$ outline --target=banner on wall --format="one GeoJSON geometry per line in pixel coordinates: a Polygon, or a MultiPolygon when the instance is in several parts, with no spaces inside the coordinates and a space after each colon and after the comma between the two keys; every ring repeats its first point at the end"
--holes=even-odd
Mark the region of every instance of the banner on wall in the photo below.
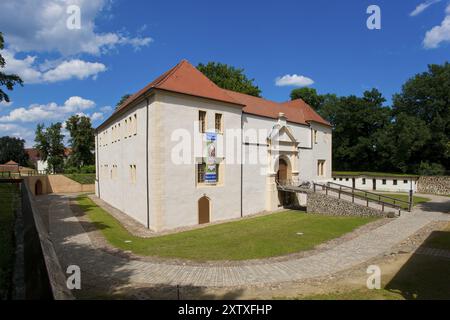
{"type": "Polygon", "coordinates": [[[205,176],[204,179],[206,183],[210,183],[212,184],[217,183],[216,161],[217,135],[216,133],[206,133],[206,153],[207,151],[206,160],[205,176]]]}

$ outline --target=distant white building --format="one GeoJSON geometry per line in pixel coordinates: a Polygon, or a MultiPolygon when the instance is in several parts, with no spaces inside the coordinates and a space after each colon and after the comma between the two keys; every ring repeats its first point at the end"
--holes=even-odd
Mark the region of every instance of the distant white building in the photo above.
{"type": "Polygon", "coordinates": [[[156,231],[242,217],[264,211],[277,209],[287,200],[278,192],[276,181],[331,181],[331,168],[332,132],[329,123],[323,119],[309,106],[300,99],[283,103],[279,103],[219,88],[188,62],[182,61],[124,102],[107,120],[96,129],[96,195],[149,228],[156,231]]]}
{"type": "Polygon", "coordinates": [[[417,191],[418,176],[410,175],[391,175],[387,174],[384,176],[378,175],[371,175],[369,173],[359,175],[345,174],[333,175],[333,182],[342,185],[362,190],[373,191],[400,192],[408,193],[410,190],[417,191]]]}

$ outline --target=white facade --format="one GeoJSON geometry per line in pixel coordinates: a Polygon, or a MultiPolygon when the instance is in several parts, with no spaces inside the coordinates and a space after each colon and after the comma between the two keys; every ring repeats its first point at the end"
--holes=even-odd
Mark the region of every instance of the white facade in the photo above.
{"type": "Polygon", "coordinates": [[[400,176],[392,177],[394,176],[372,176],[368,175],[358,176],[347,176],[337,175],[333,177],[333,182],[342,185],[362,190],[372,191],[391,192],[402,192],[407,193],[411,190],[416,193],[417,190],[417,177],[409,176],[404,177],[400,176]]]}

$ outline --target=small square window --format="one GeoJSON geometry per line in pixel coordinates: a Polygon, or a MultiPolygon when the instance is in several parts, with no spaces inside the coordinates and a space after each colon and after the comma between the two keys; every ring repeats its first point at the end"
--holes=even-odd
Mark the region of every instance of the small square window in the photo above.
{"type": "Polygon", "coordinates": [[[346,178],[345,181],[349,181],[349,178],[346,178]]]}
{"type": "Polygon", "coordinates": [[[408,180],[403,180],[403,183],[406,184],[408,183],[408,180]]]}
{"type": "Polygon", "coordinates": [[[366,179],[364,178],[362,178],[362,184],[365,185],[366,183],[366,179]]]}
{"type": "Polygon", "coordinates": [[[386,179],[382,179],[382,184],[385,185],[386,185],[386,179]]]}
{"type": "Polygon", "coordinates": [[[394,179],[393,181],[393,185],[397,185],[397,180],[394,179]]]}

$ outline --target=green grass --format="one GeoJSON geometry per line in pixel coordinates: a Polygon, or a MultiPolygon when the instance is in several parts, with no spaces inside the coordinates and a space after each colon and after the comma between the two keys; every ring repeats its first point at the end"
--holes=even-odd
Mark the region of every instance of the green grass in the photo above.
{"type": "Polygon", "coordinates": [[[94,184],[95,182],[95,174],[65,174],[65,176],[81,184],[94,184]]]}
{"type": "MultiPolygon", "coordinates": [[[[409,195],[407,194],[395,193],[380,193],[380,195],[389,197],[408,202],[409,200],[409,195]]],[[[430,199],[425,197],[413,196],[413,206],[430,201],[430,199]]],[[[404,209],[408,209],[408,204],[402,202],[400,203],[395,203],[400,206],[404,209]]],[[[381,198],[382,201],[394,204],[394,200],[389,199],[385,198],[381,198]]],[[[370,200],[371,199],[378,200],[377,196],[373,194],[367,194],[370,200]]],[[[364,196],[364,192],[358,192],[354,194],[356,194],[364,196]]]]}
{"type": "Polygon", "coordinates": [[[0,300],[7,299],[11,289],[11,281],[14,258],[14,210],[16,204],[17,196],[18,195],[14,186],[4,184],[0,184],[0,300]]]}
{"type": "Polygon", "coordinates": [[[374,172],[363,172],[343,171],[333,171],[331,176],[364,176],[385,177],[419,177],[419,175],[413,174],[392,173],[374,172]]]}
{"type": "Polygon", "coordinates": [[[264,258],[283,255],[313,248],[319,244],[338,237],[374,220],[374,218],[350,217],[334,217],[311,214],[295,211],[288,211],[226,223],[208,226],[204,228],[168,235],[146,239],[133,236],[115,219],[109,214],[97,206],[86,196],[80,196],[77,203],[112,245],[123,250],[129,250],[140,255],[182,258],[201,261],[210,260],[240,260],[264,258]],[[302,231],[305,235],[296,235],[302,231]]]}

